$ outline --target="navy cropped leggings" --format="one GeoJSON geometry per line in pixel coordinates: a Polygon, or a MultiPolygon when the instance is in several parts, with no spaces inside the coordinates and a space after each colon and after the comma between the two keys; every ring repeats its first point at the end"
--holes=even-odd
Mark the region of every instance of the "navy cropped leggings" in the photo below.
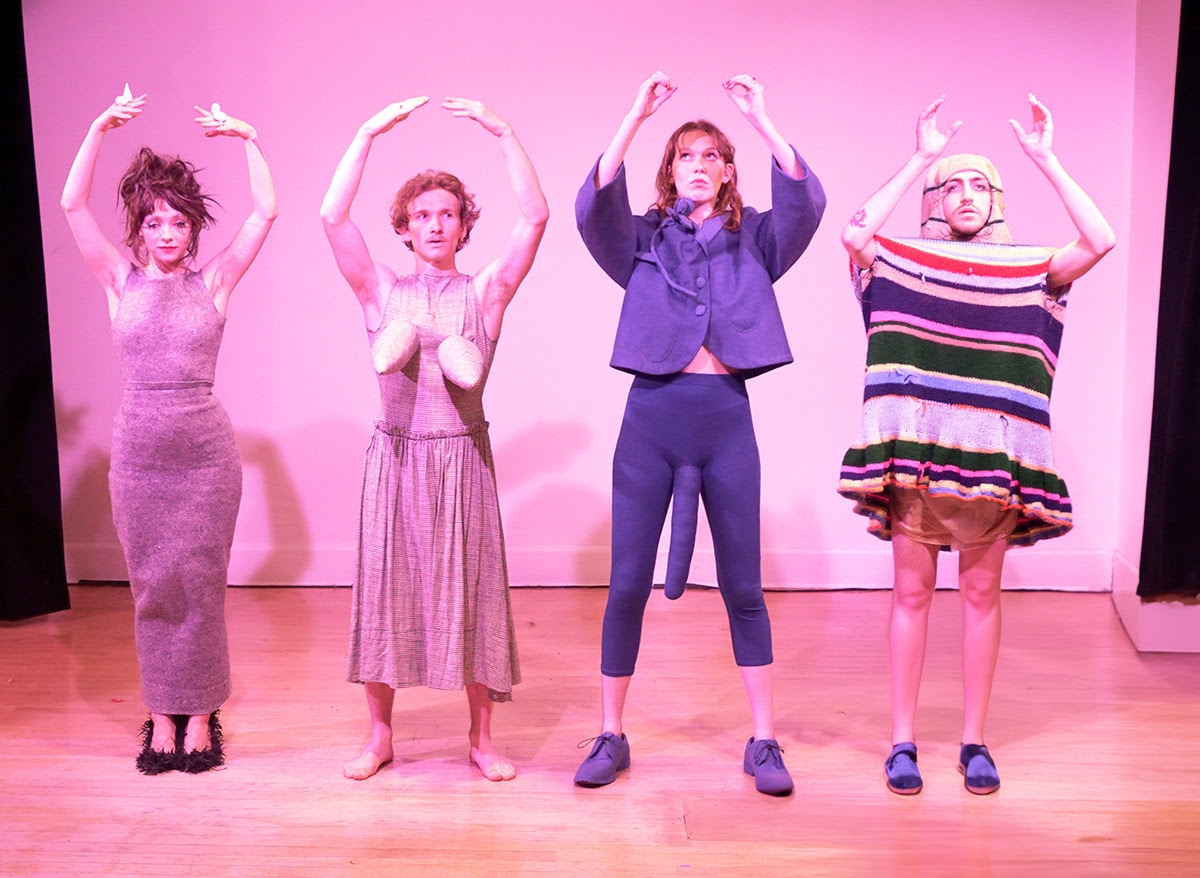
{"type": "Polygon", "coordinates": [[[773,662],[770,624],[761,586],[760,545],[760,464],[744,379],[727,375],[681,373],[664,377],[636,376],[631,387],[613,463],[612,558],[609,593],[603,622],[601,672],[608,677],[632,676],[640,645],[644,610],[651,591],[658,544],[672,495],[675,469],[687,466],[699,469],[702,496],[713,539],[719,589],[726,606],[736,663],[740,666],[762,666],[773,662]]]}

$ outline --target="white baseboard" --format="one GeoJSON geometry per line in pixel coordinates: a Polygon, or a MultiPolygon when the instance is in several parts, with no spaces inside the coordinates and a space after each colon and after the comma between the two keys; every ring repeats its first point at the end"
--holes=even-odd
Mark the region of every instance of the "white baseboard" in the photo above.
{"type": "MultiPolygon", "coordinates": [[[[766,550],[762,555],[763,586],[774,589],[887,589],[892,585],[892,564],[889,546],[884,543],[859,551],[766,550]]],[[[349,585],[355,572],[355,554],[352,547],[303,547],[292,549],[236,546],[231,557],[230,582],[237,585],[349,585]]],[[[1114,578],[1109,554],[1101,551],[1065,552],[1046,547],[1011,550],[1005,561],[1004,588],[1010,590],[1108,591],[1114,578]]],[[[610,559],[607,548],[563,547],[534,549],[514,548],[508,551],[509,579],[514,586],[582,586],[607,585],[610,559]]],[[[127,578],[119,545],[70,543],[66,545],[68,580],[122,580],[127,578]]],[[[696,550],[688,580],[703,585],[717,582],[712,550],[696,550]]],[[[957,555],[943,552],[939,564],[939,588],[955,587],[957,555]]],[[[665,568],[665,554],[661,554],[656,570],[660,582],[665,568]]]]}
{"type": "Polygon", "coordinates": [[[1143,601],[1136,593],[1139,577],[1138,567],[1118,551],[1113,558],[1112,600],[1117,613],[1131,641],[1139,652],[1200,652],[1200,601],[1143,601]]]}

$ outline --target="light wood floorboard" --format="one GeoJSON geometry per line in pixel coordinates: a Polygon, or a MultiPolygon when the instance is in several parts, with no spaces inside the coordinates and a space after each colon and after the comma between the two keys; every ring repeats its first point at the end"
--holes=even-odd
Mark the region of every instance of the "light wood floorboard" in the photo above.
{"type": "Polygon", "coordinates": [[[496,736],[521,773],[512,783],[488,783],[466,762],[466,709],[463,694],[405,689],[396,699],[397,761],[366,783],[343,780],[340,766],[360,748],[367,728],[361,688],[343,682],[349,599],[348,589],[232,588],[228,605],[236,693],[223,711],[230,764],[208,775],[143,777],[133,769],[137,732],[145,716],[139,702],[129,592],[120,586],[73,587],[71,611],[0,627],[0,875],[260,876],[420,875],[1200,875],[1200,655],[1136,654],[1121,629],[1107,594],[1005,593],[1005,636],[989,721],[989,742],[1004,784],[995,796],[967,794],[956,770],[961,697],[958,673],[959,601],[953,592],[937,593],[918,722],[924,793],[904,798],[886,792],[881,769],[888,746],[886,642],[887,592],[770,593],[768,599],[775,633],[777,727],[798,791],[783,801],[759,796],[740,765],[750,720],[718,595],[691,590],[676,604],[654,593],[626,716],[634,766],[608,788],[577,790],[570,780],[598,723],[598,644],[604,589],[520,589],[513,592],[524,678],[513,703],[496,707],[496,736]]]}

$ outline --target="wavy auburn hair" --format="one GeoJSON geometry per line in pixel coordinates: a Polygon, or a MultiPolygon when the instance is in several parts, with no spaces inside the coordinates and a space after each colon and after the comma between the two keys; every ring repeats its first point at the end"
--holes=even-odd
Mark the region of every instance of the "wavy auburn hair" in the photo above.
{"type": "Polygon", "coordinates": [[[673,164],[684,137],[694,134],[708,135],[713,138],[723,161],[733,169],[730,179],[719,188],[714,213],[729,212],[723,227],[731,231],[737,231],[740,227],[743,205],[742,199],[737,189],[737,171],[734,162],[734,147],[726,135],[715,125],[703,118],[682,124],[668,139],[656,178],[655,184],[658,197],[654,206],[664,213],[673,206],[679,197],[673,179],[673,164]]]}
{"type": "MultiPolygon", "coordinates": [[[[430,169],[420,173],[407,180],[397,192],[390,211],[391,224],[396,234],[401,234],[410,225],[409,205],[414,198],[434,189],[442,189],[455,196],[459,204],[459,218],[463,231],[463,236],[455,250],[460,250],[469,242],[470,233],[482,213],[475,203],[472,194],[468,192],[460,179],[447,172],[430,169]]],[[[411,242],[406,240],[405,245],[409,250],[413,249],[411,242]]]]}
{"type": "Polygon", "coordinates": [[[186,255],[189,260],[197,255],[200,231],[215,224],[215,220],[209,210],[209,205],[218,203],[212,197],[203,193],[196,178],[196,168],[190,163],[176,156],[161,156],[148,147],[141,147],[118,185],[118,194],[126,212],[126,237],[124,242],[139,263],[147,263],[147,255],[141,235],[141,227],[146,217],[155,210],[158,203],[163,202],[184,216],[189,223],[190,233],[186,255]]]}

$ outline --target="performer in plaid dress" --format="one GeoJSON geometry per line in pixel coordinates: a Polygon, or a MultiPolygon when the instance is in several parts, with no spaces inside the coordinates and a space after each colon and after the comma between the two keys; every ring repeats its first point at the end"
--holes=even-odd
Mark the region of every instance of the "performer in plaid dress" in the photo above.
{"type": "Polygon", "coordinates": [[[532,265],[549,213],[533,167],[510,126],[480,102],[448,97],[441,105],[456,116],[473,119],[499,140],[521,215],[500,257],[472,277],[458,272],[455,254],[466,244],[479,212],[462,182],[449,173],[426,170],[400,188],[392,208],[392,226],[414,255],[414,274],[402,277],[371,258],[361,234],[348,215],[372,142],[429,100],[421,96],[390,105],[362,125],[338,167],[320,212],[340,270],[362,305],[380,388],[381,410],[366,458],[360,519],[358,566],[354,586],[348,680],[364,683],[371,724],[370,741],[344,768],[345,777],[361,781],[393,759],[392,707],[396,688],[421,685],[439,689],[466,689],[470,718],[470,759],[490,781],[510,780],[517,772],[492,741],[491,719],[494,702],[509,700],[519,676],[493,462],[481,398],[506,308],[532,265]]]}

